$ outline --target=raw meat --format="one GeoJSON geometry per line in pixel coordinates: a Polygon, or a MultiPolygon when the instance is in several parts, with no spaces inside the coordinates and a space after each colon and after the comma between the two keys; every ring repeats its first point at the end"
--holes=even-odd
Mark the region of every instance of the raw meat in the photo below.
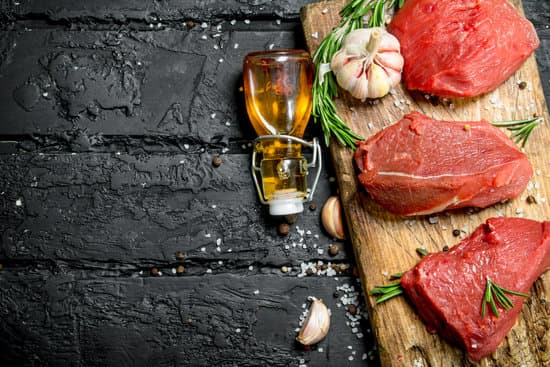
{"type": "Polygon", "coordinates": [[[440,121],[432,119],[417,112],[412,112],[391,126],[381,131],[366,141],[360,143],[355,153],[355,161],[360,173],[358,177],[373,199],[389,211],[399,215],[425,215],[449,209],[465,207],[486,207],[506,199],[518,196],[525,188],[533,172],[532,167],[527,158],[504,133],[486,121],[470,122],[440,121]]]}
{"type": "Polygon", "coordinates": [[[507,295],[514,305],[508,311],[498,306],[499,317],[494,316],[488,304],[484,317],[481,316],[481,309],[487,278],[500,287],[527,294],[536,279],[544,272],[550,268],[550,221],[538,222],[533,220],[518,218],[491,218],[476,229],[473,234],[446,252],[428,254],[411,270],[405,273],[400,280],[406,294],[414,305],[422,320],[446,340],[466,350],[472,360],[477,361],[493,352],[513,326],[522,309],[524,297],[513,295],[507,295]]]}
{"type": "Polygon", "coordinates": [[[418,90],[442,97],[469,97],[479,95],[497,88],[521,66],[524,61],[540,44],[533,25],[526,19],[506,0],[407,0],[402,8],[398,12],[389,26],[389,31],[399,39],[405,63],[403,73],[404,81],[408,89],[418,90]]]}

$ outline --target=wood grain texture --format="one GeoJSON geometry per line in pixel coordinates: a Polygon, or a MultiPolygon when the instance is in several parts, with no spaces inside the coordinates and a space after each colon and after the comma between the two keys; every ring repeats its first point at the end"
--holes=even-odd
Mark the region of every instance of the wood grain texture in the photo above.
{"type": "MultiPolygon", "coordinates": [[[[550,220],[550,209],[546,201],[550,196],[550,157],[546,150],[550,140],[547,109],[535,57],[531,56],[519,70],[495,91],[475,98],[446,100],[436,103],[423,94],[407,92],[401,84],[394,93],[374,103],[356,101],[344,92],[336,101],[339,113],[354,131],[368,137],[401,118],[405,113],[416,110],[438,119],[459,120],[478,120],[482,118],[492,121],[517,119],[536,114],[545,117],[545,123],[537,128],[525,150],[536,172],[524,194],[519,198],[482,210],[458,210],[425,217],[395,217],[369,199],[368,195],[358,184],[352,158],[353,150],[341,147],[334,140],[330,148],[351,238],[360,270],[365,294],[375,286],[388,282],[388,275],[410,269],[419,259],[414,249],[424,245],[429,252],[439,251],[445,246],[453,246],[459,239],[451,234],[453,229],[460,229],[462,239],[491,216],[519,216],[539,220],[550,220]],[[525,199],[528,194],[538,198],[538,204],[528,204],[525,199]],[[519,89],[517,81],[527,81],[527,89],[519,89]]],[[[436,335],[428,333],[411,306],[402,298],[374,307],[374,298],[367,297],[370,318],[379,343],[380,357],[383,366],[520,366],[550,366],[550,306],[547,299],[550,289],[550,282],[547,276],[537,281],[518,321],[496,352],[478,363],[471,362],[465,353],[442,340],[436,335]]],[[[302,9],[302,22],[307,45],[312,53],[330,30],[339,23],[338,12],[347,1],[338,0],[312,4],[302,9]]],[[[521,9],[521,1],[512,1],[514,5],[521,9]]]]}

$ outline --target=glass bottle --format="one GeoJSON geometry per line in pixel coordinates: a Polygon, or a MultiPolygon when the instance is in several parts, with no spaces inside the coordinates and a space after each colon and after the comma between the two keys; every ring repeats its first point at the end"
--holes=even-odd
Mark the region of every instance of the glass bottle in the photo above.
{"type": "Polygon", "coordinates": [[[320,147],[316,138],[311,142],[304,141],[302,138],[311,114],[312,102],[312,63],[309,54],[302,50],[275,50],[248,53],[245,57],[243,67],[244,90],[247,113],[258,136],[254,143],[252,162],[252,171],[260,199],[265,204],[269,205],[271,215],[284,215],[297,213],[303,211],[303,202],[311,200],[320,172],[320,147]],[[319,166],[312,190],[308,189],[307,181],[308,167],[314,167],[319,159],[319,166]],[[308,163],[302,154],[302,145],[314,150],[312,161],[308,163]]]}

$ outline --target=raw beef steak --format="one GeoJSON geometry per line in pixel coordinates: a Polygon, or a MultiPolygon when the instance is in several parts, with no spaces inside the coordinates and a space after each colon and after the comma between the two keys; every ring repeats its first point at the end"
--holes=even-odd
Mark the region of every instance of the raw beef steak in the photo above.
{"type": "Polygon", "coordinates": [[[469,97],[479,95],[497,88],[521,66],[524,61],[540,44],[533,25],[526,19],[506,0],[407,0],[404,5],[398,12],[389,26],[389,31],[397,37],[401,45],[401,51],[405,61],[403,73],[404,81],[408,89],[421,91],[443,97],[469,97]]]}
{"type": "Polygon", "coordinates": [[[472,360],[476,361],[488,355],[494,351],[512,327],[521,311],[524,298],[516,295],[507,295],[514,305],[508,311],[497,305],[499,317],[493,314],[488,304],[483,318],[481,308],[488,277],[496,285],[516,292],[527,293],[536,279],[550,267],[550,222],[541,222],[519,218],[491,218],[476,229],[473,234],[446,252],[428,254],[411,270],[405,273],[400,280],[406,294],[414,305],[422,320],[448,341],[466,350],[472,360]]]}
{"type": "Polygon", "coordinates": [[[355,161],[360,173],[358,177],[373,199],[389,211],[399,215],[423,215],[461,207],[486,207],[506,199],[518,196],[525,188],[532,174],[532,167],[526,157],[503,132],[486,121],[470,122],[455,122],[434,120],[417,112],[412,112],[391,126],[381,131],[366,141],[360,143],[355,153],[355,161]]]}

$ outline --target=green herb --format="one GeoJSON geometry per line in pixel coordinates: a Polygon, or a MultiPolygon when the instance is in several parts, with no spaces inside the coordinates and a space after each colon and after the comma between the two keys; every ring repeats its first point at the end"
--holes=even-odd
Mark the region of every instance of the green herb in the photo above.
{"type": "Polygon", "coordinates": [[[497,122],[492,122],[492,125],[499,127],[505,127],[512,132],[510,138],[514,140],[516,144],[522,142],[521,147],[524,148],[531,133],[536,126],[544,120],[540,117],[535,117],[527,119],[497,122]]]}
{"type": "Polygon", "coordinates": [[[507,289],[499,286],[494,283],[487,277],[487,283],[482,303],[481,312],[482,318],[485,318],[486,304],[489,303],[492,311],[494,315],[498,318],[499,316],[497,304],[500,304],[503,308],[507,310],[511,309],[513,305],[512,301],[508,298],[506,294],[510,294],[519,296],[524,297],[528,297],[528,294],[518,292],[507,289]]]}
{"type": "MultiPolygon", "coordinates": [[[[402,294],[404,292],[402,287],[400,281],[395,282],[385,285],[377,286],[370,291],[370,295],[379,296],[375,303],[379,304],[390,299],[402,294]]],[[[391,275],[391,279],[399,279],[402,275],[402,273],[391,275]]]]}
{"type": "Polygon", "coordinates": [[[397,273],[390,275],[390,280],[394,280],[399,279],[402,277],[403,273],[404,272],[399,272],[401,273],[397,273]]]}
{"type": "Polygon", "coordinates": [[[333,56],[341,47],[344,37],[350,32],[363,26],[363,17],[370,15],[368,22],[368,27],[383,26],[387,9],[402,7],[404,0],[351,0],[340,12],[342,19],[340,24],[329,33],[321,43],[313,56],[313,61],[316,66],[316,72],[313,87],[313,105],[312,114],[315,122],[320,121],[324,136],[326,145],[330,145],[330,137],[334,136],[340,144],[353,148],[358,140],[364,140],[362,136],[352,131],[339,115],[333,100],[338,96],[338,86],[333,73],[329,72],[328,68],[333,56]]]}
{"type": "Polygon", "coordinates": [[[420,248],[416,248],[416,252],[422,257],[426,256],[429,253],[425,248],[419,247],[420,248]]]}

